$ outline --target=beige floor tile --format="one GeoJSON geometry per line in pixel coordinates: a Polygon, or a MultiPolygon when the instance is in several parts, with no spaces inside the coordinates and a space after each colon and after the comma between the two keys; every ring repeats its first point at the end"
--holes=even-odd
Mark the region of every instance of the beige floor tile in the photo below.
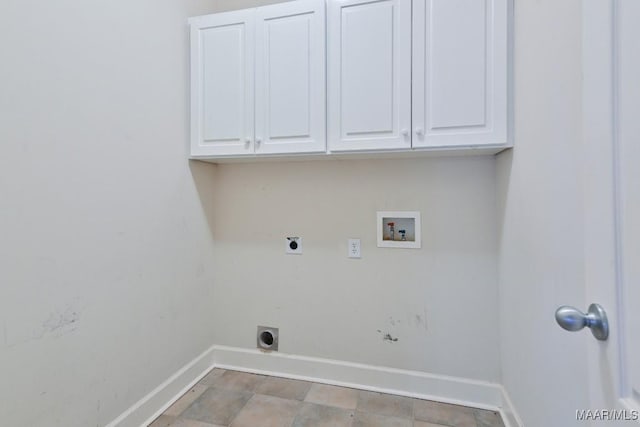
{"type": "Polygon", "coordinates": [[[414,402],[414,416],[416,420],[431,422],[431,423],[448,425],[458,427],[477,427],[473,409],[461,406],[441,403],[437,402],[416,399],[414,402]]]}
{"type": "Polygon", "coordinates": [[[266,376],[236,371],[227,370],[222,374],[208,379],[206,383],[202,382],[200,384],[212,386],[218,388],[241,391],[254,392],[257,386],[265,380],[266,376]]]}
{"type": "Polygon", "coordinates": [[[209,388],[197,399],[181,414],[181,418],[191,419],[213,424],[228,425],[246,404],[252,396],[250,392],[216,388],[209,388]]]}
{"type": "Polygon", "coordinates": [[[305,401],[322,405],[338,407],[346,409],[355,409],[358,401],[358,390],[347,388],[321,384],[313,384],[306,396],[305,401]]]}
{"type": "Polygon", "coordinates": [[[284,399],[276,397],[256,394],[251,399],[232,422],[230,427],[290,427],[298,410],[303,403],[293,400],[284,399]]]}
{"type": "Polygon", "coordinates": [[[448,426],[443,425],[439,424],[435,424],[421,421],[414,421],[413,427],[450,427],[448,426]]]}
{"type": "Polygon", "coordinates": [[[163,414],[152,422],[148,427],[169,427],[176,419],[176,417],[170,416],[165,415],[163,414]]]}
{"type": "Polygon", "coordinates": [[[374,392],[364,391],[360,391],[357,411],[366,412],[395,417],[408,418],[413,418],[413,399],[405,397],[398,396],[374,392]]]}
{"type": "Polygon", "coordinates": [[[204,377],[204,378],[200,380],[198,384],[203,385],[214,385],[215,379],[218,378],[223,375],[226,371],[227,370],[216,368],[212,370],[204,377]]]}
{"type": "Polygon", "coordinates": [[[303,400],[312,385],[308,382],[288,379],[275,377],[267,377],[263,382],[258,385],[255,392],[261,394],[274,396],[286,399],[303,400]]]}
{"type": "Polygon", "coordinates": [[[175,422],[169,425],[171,426],[168,427],[223,427],[225,426],[221,426],[202,422],[195,420],[186,419],[182,418],[177,418],[175,422]]]}
{"type": "Polygon", "coordinates": [[[197,384],[188,391],[181,397],[170,407],[164,412],[164,415],[178,416],[208,389],[205,385],[197,384]]]}
{"type": "Polygon", "coordinates": [[[169,416],[163,414],[163,415],[156,419],[149,427],[224,427],[216,425],[202,422],[195,420],[191,420],[177,417],[169,416]]]}
{"type": "Polygon", "coordinates": [[[411,420],[403,418],[392,417],[376,414],[361,412],[356,412],[353,427],[412,427],[413,423],[411,420]]]}
{"type": "Polygon", "coordinates": [[[294,420],[292,427],[351,427],[354,419],[354,411],[333,407],[318,405],[310,403],[304,403],[294,420]]]}
{"type": "Polygon", "coordinates": [[[504,423],[499,413],[495,411],[475,409],[475,414],[478,427],[504,427],[504,423]]]}
{"type": "Polygon", "coordinates": [[[214,369],[200,382],[179,399],[160,417],[153,422],[150,427],[378,427],[504,427],[504,423],[497,412],[402,397],[341,387],[219,369],[214,369]]]}

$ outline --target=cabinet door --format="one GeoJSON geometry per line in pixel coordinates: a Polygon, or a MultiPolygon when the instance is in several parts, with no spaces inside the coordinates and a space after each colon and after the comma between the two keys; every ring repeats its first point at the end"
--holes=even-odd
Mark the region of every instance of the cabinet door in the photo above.
{"type": "Polygon", "coordinates": [[[261,7],[256,10],[256,140],[255,150],[256,154],[277,153],[326,152],[325,59],[325,11],[324,0],[303,0],[261,7]]]}
{"type": "Polygon", "coordinates": [[[439,147],[507,144],[507,0],[414,0],[413,21],[413,147],[439,147]]]}
{"type": "Polygon", "coordinates": [[[190,20],[191,28],[191,153],[193,157],[207,156],[249,154],[253,152],[254,120],[253,114],[254,104],[254,10],[245,10],[198,17],[190,20]]]}
{"type": "Polygon", "coordinates": [[[411,0],[330,0],[328,15],[328,93],[329,147],[331,151],[358,150],[398,149],[411,147],[411,0]]]}

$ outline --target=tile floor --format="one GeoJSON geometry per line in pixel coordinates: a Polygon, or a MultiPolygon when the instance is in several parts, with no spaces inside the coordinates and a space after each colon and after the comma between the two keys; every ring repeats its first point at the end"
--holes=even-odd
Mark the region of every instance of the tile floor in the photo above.
{"type": "Polygon", "coordinates": [[[214,369],[150,425],[150,427],[219,427],[224,426],[241,427],[505,427],[499,415],[495,412],[392,395],[281,378],[258,375],[228,370],[214,369]]]}

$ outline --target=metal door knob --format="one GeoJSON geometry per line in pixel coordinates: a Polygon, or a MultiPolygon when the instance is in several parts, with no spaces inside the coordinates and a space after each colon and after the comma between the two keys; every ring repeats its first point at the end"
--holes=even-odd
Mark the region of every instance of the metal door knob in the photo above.
{"type": "Polygon", "coordinates": [[[609,333],[608,321],[605,310],[598,304],[591,304],[586,314],[575,308],[570,306],[562,306],[557,309],[555,316],[557,323],[566,330],[571,331],[578,331],[586,327],[590,328],[593,335],[596,339],[604,341],[607,340],[609,333]]]}

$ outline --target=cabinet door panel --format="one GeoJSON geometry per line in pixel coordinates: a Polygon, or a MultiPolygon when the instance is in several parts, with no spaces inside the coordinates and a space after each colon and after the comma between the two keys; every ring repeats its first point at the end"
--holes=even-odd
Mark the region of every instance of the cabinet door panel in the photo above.
{"type": "Polygon", "coordinates": [[[385,134],[392,134],[394,129],[394,111],[393,107],[394,93],[393,71],[394,66],[393,55],[394,28],[393,17],[393,3],[381,2],[343,9],[342,80],[343,131],[345,135],[360,135],[368,133],[385,134]],[[369,90],[376,87],[375,91],[369,90]]]}
{"type": "Polygon", "coordinates": [[[506,0],[416,0],[414,4],[414,26],[413,101],[414,147],[498,144],[506,144],[507,80],[507,15],[506,0]]]}
{"type": "Polygon", "coordinates": [[[410,135],[402,130],[410,131],[411,63],[411,2],[403,0],[352,1],[332,1],[329,6],[329,145],[331,151],[410,148],[410,135]]]}
{"type": "Polygon", "coordinates": [[[193,156],[204,155],[249,154],[252,150],[251,141],[253,137],[253,76],[254,72],[253,55],[254,36],[253,27],[254,11],[239,11],[195,18],[191,22],[192,65],[191,76],[192,139],[191,152],[193,156]]]}
{"type": "Polygon", "coordinates": [[[325,135],[326,122],[325,101],[325,16],[323,0],[305,0],[257,8],[256,85],[256,153],[282,153],[321,152],[326,150],[325,135]]]}

